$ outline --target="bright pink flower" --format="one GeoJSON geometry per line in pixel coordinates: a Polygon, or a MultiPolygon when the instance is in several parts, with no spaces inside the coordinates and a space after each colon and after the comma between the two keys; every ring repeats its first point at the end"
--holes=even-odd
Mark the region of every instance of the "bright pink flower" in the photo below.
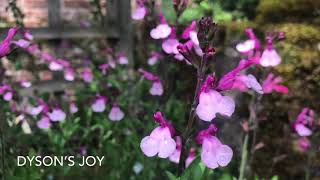
{"type": "Polygon", "coordinates": [[[249,67],[254,63],[253,61],[245,60],[241,60],[236,68],[232,70],[223,76],[220,80],[216,89],[220,91],[228,90],[232,89],[232,88],[237,76],[238,76],[241,71],[249,67]]]}
{"type": "Polygon", "coordinates": [[[131,15],[132,19],[136,20],[140,20],[144,19],[145,15],[147,14],[147,10],[146,7],[142,6],[138,7],[135,11],[133,11],[131,15]]]}
{"type": "Polygon", "coordinates": [[[52,55],[47,52],[42,52],[41,55],[41,59],[45,61],[49,61],[50,62],[55,61],[55,59],[52,55]]]}
{"type": "Polygon", "coordinates": [[[169,159],[170,161],[175,163],[178,164],[179,162],[182,148],[182,144],[181,137],[177,136],[176,139],[176,149],[172,155],[170,155],[169,159]]]}
{"type": "Polygon", "coordinates": [[[288,88],[285,86],[279,84],[282,82],[282,78],[280,76],[276,77],[271,73],[270,73],[264,81],[262,86],[263,88],[263,92],[267,94],[272,92],[273,91],[279,92],[280,93],[287,94],[288,92],[288,88]]]}
{"type": "Polygon", "coordinates": [[[76,113],[77,111],[78,113],[78,108],[75,102],[71,102],[69,106],[69,109],[72,114],[76,113]]]}
{"type": "Polygon", "coordinates": [[[109,114],[109,116],[108,116],[111,121],[119,121],[123,119],[124,117],[124,112],[122,111],[121,110],[119,106],[115,104],[114,104],[109,114]]]}
{"type": "Polygon", "coordinates": [[[182,36],[183,39],[189,39],[190,38],[190,34],[191,32],[195,32],[197,24],[196,21],[192,21],[192,23],[183,31],[182,36]]]}
{"type": "Polygon", "coordinates": [[[6,56],[9,52],[10,54],[10,46],[12,41],[14,37],[18,31],[18,29],[16,28],[10,28],[8,32],[7,36],[4,41],[0,44],[0,58],[6,56]]]}
{"type": "Polygon", "coordinates": [[[88,83],[92,82],[92,81],[94,77],[92,71],[88,66],[86,69],[85,67],[81,73],[81,75],[84,81],[88,83]]]}
{"type": "Polygon", "coordinates": [[[189,152],[188,156],[185,163],[185,167],[187,168],[193,161],[196,157],[196,149],[195,148],[191,148],[189,152]]]}
{"type": "Polygon", "coordinates": [[[154,156],[158,154],[158,157],[163,158],[167,158],[174,153],[174,152],[176,148],[176,143],[172,137],[174,133],[174,129],[173,128],[163,117],[161,113],[162,112],[156,112],[154,116],[155,120],[160,123],[160,126],[156,128],[151,132],[150,136],[147,136],[143,138],[140,144],[140,147],[143,152],[146,156],[150,157],[154,156]]]}
{"type": "Polygon", "coordinates": [[[307,140],[309,139],[305,137],[301,137],[298,141],[298,145],[301,150],[303,151],[307,151],[311,146],[311,144],[309,140],[307,140]]]}
{"type": "Polygon", "coordinates": [[[214,169],[220,166],[223,167],[227,166],[230,162],[232,158],[233,154],[233,153],[232,149],[228,146],[221,143],[220,141],[215,135],[217,129],[214,125],[210,125],[208,129],[202,131],[197,135],[197,139],[198,143],[202,144],[201,161],[209,168],[214,169]]]}
{"type": "Polygon", "coordinates": [[[105,110],[107,101],[107,98],[103,96],[99,96],[99,94],[96,99],[92,105],[91,106],[91,107],[94,113],[95,112],[103,112],[105,110]]]}
{"type": "Polygon", "coordinates": [[[49,129],[51,127],[51,123],[49,118],[47,116],[43,116],[37,123],[37,127],[41,129],[49,129]]]}
{"type": "Polygon", "coordinates": [[[235,109],[235,104],[234,100],[230,97],[226,96],[223,96],[218,92],[214,90],[209,90],[208,92],[204,91],[200,93],[199,99],[199,103],[196,109],[196,113],[200,119],[206,121],[210,121],[215,118],[217,113],[221,114],[222,115],[230,117],[233,113],[235,109]]]}
{"type": "Polygon", "coordinates": [[[50,113],[48,113],[48,115],[51,120],[51,121],[56,122],[60,121],[64,121],[66,117],[66,115],[60,108],[56,108],[50,113]]]}

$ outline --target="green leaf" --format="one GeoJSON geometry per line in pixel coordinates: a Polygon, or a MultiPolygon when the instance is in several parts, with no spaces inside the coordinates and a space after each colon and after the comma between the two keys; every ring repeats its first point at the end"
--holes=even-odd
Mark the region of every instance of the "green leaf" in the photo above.
{"type": "Polygon", "coordinates": [[[180,179],[175,176],[175,175],[168,171],[165,172],[167,176],[169,179],[170,180],[176,180],[180,179]]]}
{"type": "Polygon", "coordinates": [[[272,177],[271,180],[278,180],[279,179],[277,175],[276,175],[272,177]]]}
{"type": "Polygon", "coordinates": [[[200,156],[198,156],[184,172],[180,178],[182,180],[184,180],[201,179],[203,175],[206,168],[205,167],[201,162],[200,156]]]}

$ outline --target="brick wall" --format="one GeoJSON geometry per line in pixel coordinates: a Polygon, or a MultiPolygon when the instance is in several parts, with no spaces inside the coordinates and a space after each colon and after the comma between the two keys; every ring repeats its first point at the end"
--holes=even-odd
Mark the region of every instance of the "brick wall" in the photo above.
{"type": "MultiPolygon", "coordinates": [[[[24,23],[26,27],[46,27],[48,24],[48,9],[47,11],[48,5],[47,0],[17,0],[18,5],[22,11],[25,15],[24,23]]],[[[81,20],[88,20],[91,14],[92,7],[90,4],[90,0],[61,0],[61,16],[64,22],[68,24],[72,24],[74,25],[79,24],[81,20]]],[[[4,21],[10,23],[14,22],[13,16],[10,12],[6,12],[5,9],[8,4],[8,0],[0,0],[0,23],[4,21]]],[[[105,8],[106,0],[102,0],[100,4],[105,8]]]]}

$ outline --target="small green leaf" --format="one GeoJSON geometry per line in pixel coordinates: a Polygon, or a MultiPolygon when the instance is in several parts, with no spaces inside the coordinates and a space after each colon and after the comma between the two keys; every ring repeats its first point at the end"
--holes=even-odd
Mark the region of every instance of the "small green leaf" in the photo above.
{"type": "Polygon", "coordinates": [[[169,179],[170,180],[176,180],[180,179],[175,176],[175,175],[168,171],[165,172],[167,176],[169,179]]]}

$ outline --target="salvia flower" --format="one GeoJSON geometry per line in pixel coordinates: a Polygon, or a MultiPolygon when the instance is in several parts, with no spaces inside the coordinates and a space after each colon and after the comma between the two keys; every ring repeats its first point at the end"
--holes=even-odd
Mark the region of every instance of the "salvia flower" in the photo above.
{"type": "Polygon", "coordinates": [[[155,65],[159,60],[163,58],[162,54],[157,52],[153,51],[148,59],[148,64],[151,66],[155,65]]]}
{"type": "Polygon", "coordinates": [[[111,121],[119,121],[123,119],[125,115],[124,114],[124,113],[117,104],[114,104],[109,114],[109,116],[108,116],[111,121]]]}
{"type": "Polygon", "coordinates": [[[164,39],[168,37],[171,33],[172,29],[167,23],[165,19],[163,14],[161,13],[159,14],[160,22],[162,24],[157,25],[157,27],[156,27],[150,31],[150,36],[154,39],[164,39]]]}
{"type": "Polygon", "coordinates": [[[252,74],[248,74],[250,75],[243,75],[237,76],[235,81],[233,85],[233,89],[239,89],[241,91],[246,91],[246,90],[251,88],[252,89],[258,93],[261,94],[263,94],[263,89],[262,87],[257,80],[252,74]]]}
{"type": "Polygon", "coordinates": [[[10,28],[8,32],[7,36],[4,41],[0,44],[0,58],[6,56],[9,52],[10,54],[10,46],[12,42],[15,35],[17,34],[18,30],[17,28],[10,28]]]}
{"type": "Polygon", "coordinates": [[[312,110],[308,108],[304,108],[300,113],[294,123],[294,125],[293,125],[295,130],[299,136],[304,137],[312,135],[312,130],[308,127],[311,127],[313,125],[314,121],[314,115],[315,117],[313,110],[312,110]]]}
{"type": "Polygon", "coordinates": [[[163,158],[167,158],[171,155],[173,154],[176,149],[176,143],[172,137],[174,134],[174,130],[172,126],[167,121],[164,117],[163,117],[161,112],[156,112],[154,115],[154,119],[161,125],[152,131],[150,135],[143,138],[140,144],[140,147],[143,152],[146,156],[151,157],[158,155],[158,157],[163,158]]]}
{"type": "Polygon", "coordinates": [[[263,88],[263,92],[267,94],[270,93],[272,93],[274,91],[285,94],[287,94],[289,90],[288,89],[286,86],[279,84],[282,82],[282,78],[280,76],[276,77],[274,77],[274,74],[270,73],[264,81],[262,86],[263,88]]]}
{"type": "Polygon", "coordinates": [[[267,37],[267,46],[265,50],[263,52],[260,59],[260,64],[265,67],[274,66],[276,66],[280,64],[281,62],[281,58],[274,48],[273,45],[272,39],[271,37],[267,37]]]}
{"type": "Polygon", "coordinates": [[[64,75],[65,80],[70,81],[74,81],[75,77],[75,72],[73,68],[67,68],[66,70],[65,68],[64,75]]]}
{"type": "Polygon", "coordinates": [[[215,81],[215,79],[213,75],[209,75],[206,80],[201,89],[199,97],[199,103],[196,108],[196,113],[200,119],[206,121],[210,121],[215,118],[217,113],[230,117],[233,113],[235,109],[235,104],[234,100],[230,97],[221,95],[219,92],[211,88],[215,81]]]}
{"type": "Polygon", "coordinates": [[[81,75],[84,81],[88,83],[92,82],[94,77],[92,71],[88,66],[86,69],[85,67],[81,73],[81,75]]]}
{"type": "Polygon", "coordinates": [[[52,120],[51,121],[55,122],[64,121],[66,117],[66,115],[64,111],[62,109],[58,108],[55,108],[51,111],[53,112],[48,113],[48,117],[52,120]]]}
{"type": "Polygon", "coordinates": [[[51,126],[50,118],[46,116],[43,116],[37,123],[37,127],[40,129],[49,129],[51,126]]]}
{"type": "Polygon", "coordinates": [[[187,168],[193,161],[196,157],[196,149],[195,148],[191,148],[189,152],[188,156],[185,163],[185,167],[187,168]]]}
{"type": "Polygon", "coordinates": [[[71,102],[69,105],[69,109],[72,114],[76,113],[77,111],[78,113],[78,108],[76,103],[75,102],[71,102]]]}
{"type": "Polygon", "coordinates": [[[105,110],[107,101],[107,98],[103,96],[98,95],[94,102],[91,106],[91,107],[94,113],[95,112],[103,112],[105,110]]]}
{"type": "Polygon", "coordinates": [[[140,68],[138,71],[142,74],[144,78],[153,82],[152,86],[149,91],[151,95],[156,96],[161,96],[163,94],[164,90],[163,91],[163,86],[159,78],[155,75],[151,73],[140,68]]]}
{"type": "Polygon", "coordinates": [[[201,161],[209,168],[214,169],[220,167],[218,166],[224,167],[228,165],[232,159],[233,153],[232,149],[228,146],[221,143],[219,139],[215,136],[217,129],[214,125],[210,125],[208,129],[199,132],[198,136],[197,134],[197,139],[198,143],[202,144],[201,161]]]}
{"type": "Polygon", "coordinates": [[[45,106],[39,105],[35,107],[33,106],[27,106],[26,111],[29,115],[36,116],[38,115],[43,111],[44,107],[45,106]]]}
{"type": "Polygon", "coordinates": [[[170,161],[175,163],[177,164],[179,163],[182,147],[182,143],[181,138],[180,136],[176,136],[176,149],[172,155],[170,155],[169,159],[170,161]]]}
{"type": "Polygon", "coordinates": [[[127,55],[126,57],[124,53],[120,53],[118,56],[118,63],[122,65],[125,65],[129,63],[129,61],[127,57],[127,55]]]}
{"type": "Polygon", "coordinates": [[[143,5],[141,5],[135,9],[132,13],[131,16],[133,20],[140,20],[144,19],[145,15],[146,17],[147,11],[147,10],[145,6],[143,5]]]}
{"type": "Polygon", "coordinates": [[[308,138],[304,137],[300,137],[302,138],[299,138],[298,143],[298,147],[303,151],[307,151],[311,146],[311,144],[308,138]]]}

